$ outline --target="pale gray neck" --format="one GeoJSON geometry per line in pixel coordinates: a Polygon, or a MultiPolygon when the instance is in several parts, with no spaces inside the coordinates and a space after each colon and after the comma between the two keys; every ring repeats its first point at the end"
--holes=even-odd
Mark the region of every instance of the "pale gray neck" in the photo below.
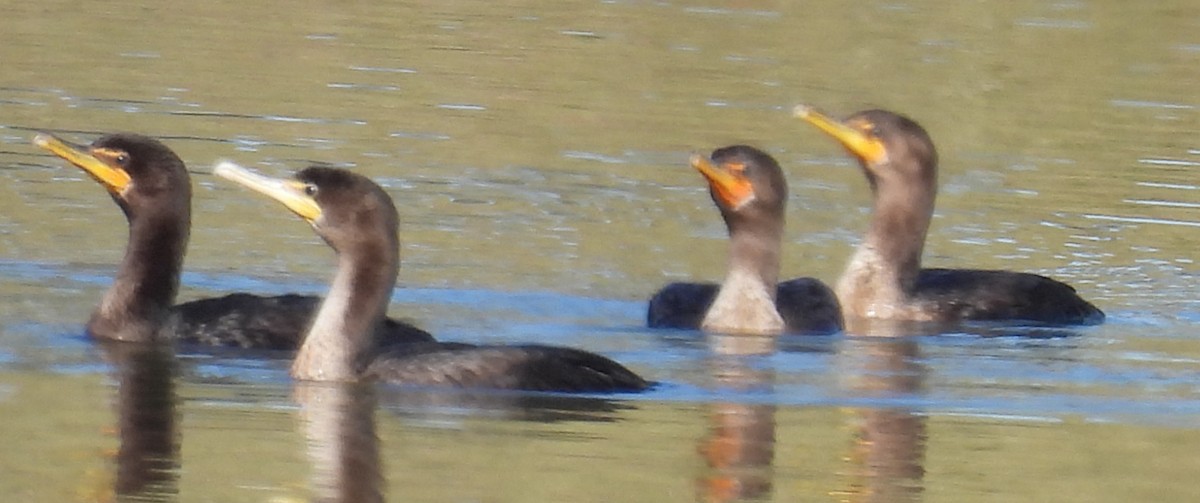
{"type": "Polygon", "coordinates": [[[895,190],[879,187],[866,236],[852,257],[838,284],[837,293],[844,310],[854,316],[887,318],[896,315],[893,311],[904,308],[912,295],[921,267],[921,257],[933,210],[933,194],[926,192],[895,190]]]}
{"type": "Polygon", "coordinates": [[[189,237],[190,214],[184,209],[183,214],[169,215],[156,212],[130,218],[128,244],[112,286],[107,290],[88,323],[88,331],[93,337],[127,341],[145,341],[159,337],[176,299],[183,262],[189,237]]]}
{"type": "Polygon", "coordinates": [[[784,324],[775,304],[775,296],[780,267],[780,254],[783,226],[781,222],[777,225],[758,227],[756,232],[740,229],[732,230],[730,238],[730,257],[728,273],[713,303],[704,317],[701,328],[711,332],[731,334],[777,334],[783,332],[784,324]]]}
{"type": "Polygon", "coordinates": [[[319,309],[292,366],[291,374],[298,379],[325,381],[352,381],[357,379],[360,369],[375,351],[374,332],[384,318],[396,280],[396,273],[399,262],[397,246],[371,246],[367,249],[338,254],[338,264],[331,288],[319,309]]]}

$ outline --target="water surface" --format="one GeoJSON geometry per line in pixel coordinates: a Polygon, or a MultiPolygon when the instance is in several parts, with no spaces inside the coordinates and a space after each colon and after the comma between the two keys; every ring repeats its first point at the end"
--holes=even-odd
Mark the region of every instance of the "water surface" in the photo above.
{"type": "Polygon", "coordinates": [[[356,3],[292,2],[285,8],[242,2],[171,3],[0,2],[0,275],[0,441],[0,491],[16,501],[105,501],[117,490],[181,501],[292,501],[318,497],[349,473],[365,476],[343,483],[394,501],[863,501],[1191,501],[1200,493],[1193,445],[1200,440],[1200,356],[1196,237],[1200,227],[1200,8],[1192,2],[744,2],[722,3],[617,1],[356,3]],[[111,353],[82,337],[82,324],[108,282],[127,235],[122,217],[100,186],[29,144],[34,131],[52,131],[82,142],[118,129],[160,136],[189,163],[195,188],[193,229],[182,301],[235,290],[320,293],[332,265],[330,249],[285,210],[208,175],[212,161],[225,157],[279,176],[317,162],[346,167],[377,179],[395,197],[402,217],[403,266],[391,313],[412,319],[444,339],[491,343],[534,342],[580,346],[618,359],[662,385],[646,395],[580,398],[295,388],[283,360],[190,350],[173,362],[111,353]],[[835,280],[865,223],[869,193],[859,171],[836,145],[787,113],[802,101],[840,115],[871,106],[910,114],[933,134],[942,160],[938,209],[924,257],[930,266],[964,265],[1041,272],[1070,282],[1109,314],[1107,324],[1044,338],[978,337],[973,329],[893,341],[848,336],[783,338],[769,355],[723,355],[697,333],[644,330],[644,299],[668,280],[721,278],[725,232],[688,155],[744,141],[769,150],[784,165],[792,187],[783,273],[835,280]],[[157,427],[123,428],[138,416],[157,427]]]}

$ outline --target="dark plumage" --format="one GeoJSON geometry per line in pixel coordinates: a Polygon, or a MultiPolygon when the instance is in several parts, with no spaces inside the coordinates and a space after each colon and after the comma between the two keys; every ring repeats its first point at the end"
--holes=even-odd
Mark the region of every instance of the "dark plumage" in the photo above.
{"type": "Polygon", "coordinates": [[[311,224],[315,231],[336,251],[338,263],[330,289],[294,361],[291,374],[298,379],[325,381],[351,381],[373,379],[405,385],[573,392],[602,392],[639,391],[650,385],[639,376],[610,359],[578,349],[538,345],[486,346],[446,342],[417,343],[379,350],[366,333],[382,317],[395,284],[399,264],[398,243],[398,216],[391,198],[377,184],[362,176],[343,170],[315,167],[303,170],[292,180],[273,179],[257,175],[229,163],[220,164],[215,173],[276,199],[311,224]]]}
{"type": "Polygon", "coordinates": [[[939,306],[943,319],[955,319],[989,321],[1022,320],[1058,324],[1092,324],[1104,321],[1104,313],[1078,296],[1075,289],[1069,285],[1037,274],[995,270],[951,269],[934,268],[920,270],[914,289],[914,299],[920,303],[939,306]]]}
{"type": "MultiPolygon", "coordinates": [[[[812,334],[834,333],[842,329],[840,309],[833,291],[821,281],[814,278],[802,277],[777,283],[775,305],[789,332],[812,334]]],[[[667,285],[654,294],[649,303],[647,321],[650,328],[696,329],[700,327],[706,313],[716,298],[720,285],[716,283],[698,283],[676,282],[667,285]]]]}
{"type": "Polygon", "coordinates": [[[836,292],[847,317],[943,322],[965,320],[1016,321],[1056,325],[1101,323],[1105,317],[1103,312],[1077,295],[1071,286],[1039,275],[1015,272],[965,269],[921,269],[921,255],[932,216],[937,189],[937,153],[929,134],[915,121],[890,111],[870,110],[856,113],[844,121],[833,120],[806,106],[796,108],[796,114],[836,139],[858,160],[872,190],[873,210],[869,230],[839,282],[836,292]]]}
{"type": "MultiPolygon", "coordinates": [[[[175,306],[176,320],[171,334],[180,342],[211,346],[266,349],[293,350],[298,347],[320,304],[322,298],[310,295],[288,294],[273,296],[262,296],[245,293],[233,293],[225,296],[195,300],[175,306]]],[[[406,322],[385,318],[378,331],[379,345],[384,346],[402,345],[420,342],[431,342],[435,340],[429,333],[406,322]]]]}
{"type": "MultiPolygon", "coordinates": [[[[114,281],[87,323],[88,334],[96,338],[129,341],[168,339],[179,342],[231,347],[270,349],[296,349],[320,299],[312,296],[288,295],[273,297],[237,294],[174,305],[179,286],[179,279],[190,233],[191,185],[184,163],[166,146],[157,140],[138,134],[123,133],[103,136],[88,146],[75,145],[46,134],[36,135],[34,143],[82,169],[106,188],[129,222],[128,244],[114,281]]],[[[380,345],[434,340],[427,333],[405,323],[387,320],[379,331],[380,345]]]]}
{"type": "Polygon", "coordinates": [[[785,331],[811,334],[836,332],[842,328],[841,312],[832,290],[817,279],[797,278],[776,284],[779,273],[783,231],[788,193],[786,180],[777,162],[769,155],[755,148],[741,145],[716,149],[711,156],[711,162],[696,155],[691,164],[708,180],[712,198],[726,223],[730,238],[730,264],[724,284],[672,282],[650,298],[647,317],[648,326],[655,328],[703,329],[728,333],[777,333],[785,331]]]}
{"type": "Polygon", "coordinates": [[[641,377],[607,358],[579,349],[538,345],[486,346],[446,343],[426,343],[393,347],[382,353],[367,366],[365,373],[386,381],[421,386],[450,386],[466,388],[490,388],[541,391],[579,391],[602,392],[636,391],[648,386],[641,377]]]}

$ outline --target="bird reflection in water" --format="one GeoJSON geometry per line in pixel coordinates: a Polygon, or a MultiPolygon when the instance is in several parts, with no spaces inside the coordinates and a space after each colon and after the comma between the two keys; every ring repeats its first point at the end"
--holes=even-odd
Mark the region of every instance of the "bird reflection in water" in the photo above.
{"type": "Polygon", "coordinates": [[[760,401],[716,402],[709,404],[709,429],[697,449],[709,467],[697,482],[697,500],[704,502],[722,502],[749,499],[764,499],[770,496],[773,486],[773,463],[775,448],[776,408],[770,396],[773,391],[775,377],[773,368],[758,368],[754,365],[757,357],[773,354],[776,349],[776,338],[771,336],[724,335],[710,334],[708,340],[711,351],[709,362],[713,388],[743,397],[764,394],[766,399],[760,401]]]}
{"type": "MultiPolygon", "coordinates": [[[[297,381],[294,390],[294,398],[300,406],[300,425],[306,439],[308,457],[312,466],[311,487],[314,502],[384,502],[383,488],[385,484],[380,459],[380,442],[377,433],[375,411],[380,402],[386,418],[394,414],[403,422],[412,419],[428,421],[461,415],[505,421],[526,421],[548,423],[562,421],[616,421],[629,411],[637,409],[634,405],[595,397],[514,393],[498,393],[493,390],[465,390],[377,385],[369,382],[349,383],[297,381]]],[[[393,458],[394,462],[406,466],[415,462],[407,458],[393,458]]]]}
{"type": "Polygon", "coordinates": [[[383,502],[383,478],[380,466],[379,445],[375,422],[376,392],[371,383],[353,383],[298,381],[294,389],[294,398],[300,406],[301,427],[306,439],[308,455],[312,466],[311,488],[314,502],[383,502]]]}
{"type": "Polygon", "coordinates": [[[118,418],[119,447],[115,458],[116,472],[110,495],[105,488],[96,499],[102,501],[175,501],[178,495],[179,437],[176,428],[175,361],[170,348],[156,344],[103,341],[100,346],[103,356],[113,368],[116,382],[116,410],[118,418]]]}
{"type": "MultiPolygon", "coordinates": [[[[854,435],[848,459],[851,466],[845,474],[848,481],[841,495],[845,501],[868,502],[895,502],[920,501],[923,490],[924,455],[927,438],[926,416],[911,405],[879,405],[849,409],[849,422],[854,435]]],[[[845,338],[838,352],[838,370],[844,392],[858,399],[890,402],[909,401],[924,392],[927,369],[920,361],[920,352],[916,339],[901,335],[913,333],[913,328],[904,322],[860,319],[849,321],[848,332],[853,335],[845,338]]]]}

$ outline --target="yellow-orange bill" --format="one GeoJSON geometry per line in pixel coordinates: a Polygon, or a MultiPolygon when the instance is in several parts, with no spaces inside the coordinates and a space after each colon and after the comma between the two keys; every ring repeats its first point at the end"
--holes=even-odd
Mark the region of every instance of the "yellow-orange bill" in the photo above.
{"type": "Polygon", "coordinates": [[[691,166],[699,171],[708,181],[722,203],[731,208],[737,209],[752,201],[755,197],[754,188],[750,181],[740,173],[735,173],[723,167],[714,166],[709,159],[701,155],[695,154],[690,159],[691,166]]]}
{"type": "Polygon", "coordinates": [[[844,123],[831,118],[817,111],[813,107],[806,105],[797,105],[793,111],[793,115],[806,121],[837,140],[854,155],[869,165],[875,165],[886,161],[888,157],[886,148],[882,141],[844,123]]]}
{"type": "Polygon", "coordinates": [[[321,216],[321,209],[313,197],[305,193],[305,184],[296,180],[275,178],[257,174],[230,161],[220,161],[214,167],[213,174],[244,186],[280,202],[291,211],[311,223],[321,216]]]}
{"type": "Polygon", "coordinates": [[[121,194],[131,183],[131,177],[122,167],[113,165],[108,161],[93,154],[90,147],[70,143],[52,135],[44,133],[39,133],[32,139],[35,145],[50,152],[83,170],[108,189],[115,194],[121,194]]]}

